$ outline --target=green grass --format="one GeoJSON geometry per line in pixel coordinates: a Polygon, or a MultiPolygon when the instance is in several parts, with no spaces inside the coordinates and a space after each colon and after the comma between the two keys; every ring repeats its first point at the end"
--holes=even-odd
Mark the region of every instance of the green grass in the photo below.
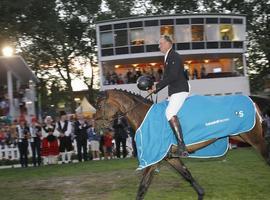
{"type": "MultiPolygon", "coordinates": [[[[124,200],[135,199],[138,186],[141,176],[141,172],[135,172],[137,165],[137,159],[124,159],[122,160],[96,161],[91,161],[83,163],[64,165],[46,166],[38,168],[27,168],[5,169],[0,170],[0,200],[56,200],[66,199],[75,200],[79,199],[112,200],[124,200]]],[[[270,168],[254,150],[250,148],[243,148],[232,150],[223,158],[211,160],[184,159],[185,163],[192,173],[194,177],[205,190],[205,200],[266,200],[270,199],[270,168]]],[[[176,200],[180,199],[189,200],[197,199],[197,195],[187,182],[173,170],[164,162],[160,170],[160,173],[156,174],[144,200],[176,200]]]]}

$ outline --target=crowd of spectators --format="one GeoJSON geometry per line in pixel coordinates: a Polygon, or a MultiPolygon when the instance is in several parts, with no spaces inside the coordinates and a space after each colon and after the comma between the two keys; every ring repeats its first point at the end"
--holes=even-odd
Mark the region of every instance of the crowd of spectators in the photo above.
{"type": "Polygon", "coordinates": [[[4,116],[8,115],[9,109],[9,105],[8,100],[4,95],[0,95],[0,116],[4,116]]]}
{"type": "MultiPolygon", "coordinates": [[[[137,79],[141,76],[147,75],[151,77],[152,77],[153,81],[157,82],[161,79],[162,79],[163,74],[163,70],[162,68],[152,69],[154,68],[147,69],[149,70],[143,69],[141,70],[140,68],[134,69],[133,67],[132,71],[130,68],[125,74],[119,73],[115,71],[110,71],[105,74],[104,81],[104,85],[112,85],[136,83],[137,79]]],[[[193,69],[191,74],[188,69],[185,69],[184,71],[187,79],[189,80],[202,79],[207,78],[206,68],[203,65],[199,70],[196,68],[193,69]]]]}
{"type": "MultiPolygon", "coordinates": [[[[75,159],[81,162],[83,161],[94,160],[124,158],[128,156],[126,142],[124,146],[119,147],[118,140],[119,136],[123,140],[132,139],[129,136],[130,132],[130,128],[128,124],[121,124],[121,133],[119,133],[119,128],[107,128],[100,130],[96,129],[96,127],[94,119],[86,119],[83,115],[79,113],[74,117],[69,117],[66,113],[62,111],[58,119],[54,119],[50,116],[46,116],[41,123],[34,116],[29,122],[22,117],[12,123],[2,121],[0,125],[0,148],[19,148],[20,163],[22,167],[29,167],[29,153],[28,149],[32,150],[32,161],[33,166],[37,166],[60,163],[64,164],[73,162],[75,159]]],[[[134,155],[136,155],[135,150],[130,149],[134,155]]]]}
{"type": "Polygon", "coordinates": [[[161,79],[163,75],[163,71],[162,68],[159,68],[155,70],[152,68],[148,69],[150,70],[144,70],[146,69],[141,70],[140,68],[134,69],[133,67],[132,71],[130,68],[125,74],[117,73],[115,72],[117,71],[111,71],[107,73],[106,74],[104,78],[104,85],[126,84],[132,83],[136,83],[137,80],[140,76],[145,75],[151,76],[155,82],[157,82],[161,79]]]}

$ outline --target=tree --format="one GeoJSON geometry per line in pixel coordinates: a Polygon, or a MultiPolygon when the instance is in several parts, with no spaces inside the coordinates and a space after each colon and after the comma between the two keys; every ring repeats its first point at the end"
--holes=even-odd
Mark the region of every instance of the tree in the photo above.
{"type": "Polygon", "coordinates": [[[112,18],[119,18],[130,17],[132,12],[132,8],[134,7],[134,0],[117,0],[119,1],[111,0],[106,0],[106,4],[108,8],[112,18]]]}
{"type": "Polygon", "coordinates": [[[156,7],[157,11],[156,14],[179,14],[190,13],[196,11],[198,7],[198,1],[196,0],[169,0],[171,1],[163,0],[151,0],[151,4],[156,7]]]}
{"type": "Polygon", "coordinates": [[[44,75],[44,70],[48,75],[53,72],[57,73],[66,85],[70,110],[72,113],[75,109],[74,97],[71,83],[72,81],[78,73],[76,73],[76,66],[74,66],[74,59],[78,57],[84,58],[86,60],[92,57],[96,53],[95,44],[95,30],[94,21],[96,16],[100,9],[101,0],[88,1],[86,0],[79,0],[75,1],[69,0],[54,1],[50,0],[41,0],[38,4],[28,3],[25,9],[24,16],[21,20],[20,32],[24,34],[20,37],[24,39],[21,44],[27,40],[27,45],[22,49],[25,54],[25,58],[31,63],[33,67],[40,76],[44,75]]]}

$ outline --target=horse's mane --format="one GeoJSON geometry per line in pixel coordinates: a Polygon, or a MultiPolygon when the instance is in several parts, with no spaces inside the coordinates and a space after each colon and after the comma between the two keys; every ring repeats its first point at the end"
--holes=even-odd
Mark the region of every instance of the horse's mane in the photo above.
{"type": "Polygon", "coordinates": [[[132,98],[134,101],[135,99],[135,103],[140,102],[142,102],[148,104],[153,104],[153,101],[149,99],[147,99],[138,94],[132,93],[130,91],[119,89],[112,89],[112,91],[115,91],[123,93],[128,96],[132,98]]]}

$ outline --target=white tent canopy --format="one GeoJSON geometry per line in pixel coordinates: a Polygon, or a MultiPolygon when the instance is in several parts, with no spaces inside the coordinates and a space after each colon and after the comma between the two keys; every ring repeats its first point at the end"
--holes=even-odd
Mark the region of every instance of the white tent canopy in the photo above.
{"type": "Polygon", "coordinates": [[[93,114],[96,113],[96,109],[90,104],[86,98],[85,96],[81,102],[80,106],[76,108],[76,113],[89,113],[93,114]]]}

